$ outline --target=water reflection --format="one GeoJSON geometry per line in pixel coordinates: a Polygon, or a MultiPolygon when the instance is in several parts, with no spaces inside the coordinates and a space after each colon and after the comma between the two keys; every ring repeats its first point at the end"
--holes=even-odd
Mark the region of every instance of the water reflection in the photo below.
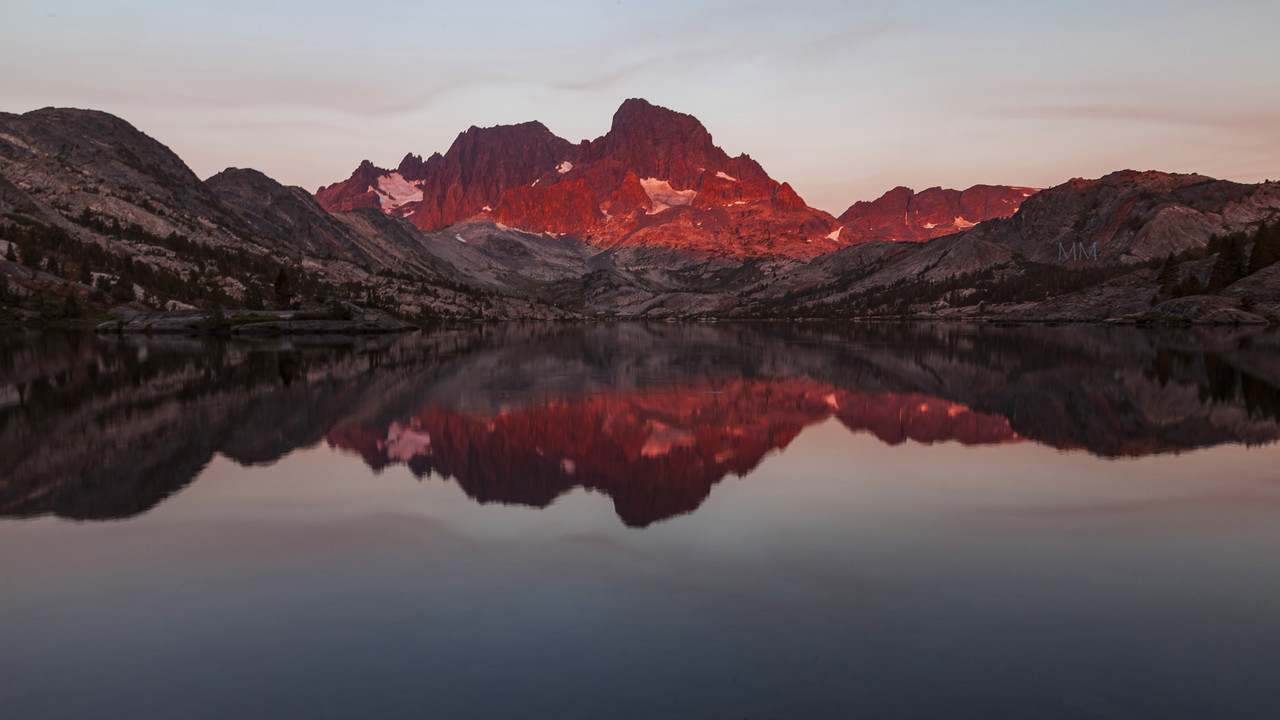
{"type": "Polygon", "coordinates": [[[8,337],[0,347],[0,515],[55,515],[78,519],[124,518],[142,513],[191,482],[217,453],[245,465],[271,464],[294,449],[322,443],[359,456],[374,470],[403,463],[416,475],[449,477],[475,501],[544,506],[574,487],[607,493],[624,524],[642,526],[696,509],[725,476],[748,474],[768,453],[788,446],[803,429],[834,418],[851,433],[869,433],[887,444],[953,442],[975,445],[1033,442],[1115,458],[1173,452],[1228,443],[1265,444],[1280,438],[1280,340],[1272,333],[1240,330],[1153,332],[1119,328],[1004,328],[953,326],[825,326],[620,324],[614,325],[460,326],[402,338],[246,344],[178,339],[120,339],[46,333],[8,337]]]}
{"type": "Polygon", "coordinates": [[[406,419],[373,426],[339,424],[327,436],[329,445],[358,453],[375,471],[394,463],[405,463],[418,478],[433,473],[455,479],[474,500],[544,507],[575,486],[600,491],[610,496],[623,523],[639,527],[696,509],[711,492],[711,486],[731,473],[741,476],[753,470],[768,453],[788,446],[802,430],[834,416],[853,432],[868,430],[885,443],[898,444],[907,439],[928,443],[953,439],[970,445],[1018,441],[1006,419],[977,413],[961,405],[914,393],[860,394],[806,378],[750,379],[736,378],[656,390],[600,391],[475,416],[429,403],[406,419]]]}

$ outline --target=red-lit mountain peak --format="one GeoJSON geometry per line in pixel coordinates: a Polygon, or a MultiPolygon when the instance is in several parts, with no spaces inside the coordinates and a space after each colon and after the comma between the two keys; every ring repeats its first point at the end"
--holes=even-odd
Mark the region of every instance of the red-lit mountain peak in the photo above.
{"type": "MultiPolygon", "coordinates": [[[[584,169],[595,169],[597,177],[612,173],[605,184],[615,186],[628,171],[640,177],[665,180],[677,189],[695,189],[705,172],[727,171],[732,160],[722,149],[715,145],[709,132],[695,117],[651,104],[641,99],[628,99],[615,113],[610,130],[607,134],[585,145],[581,158],[584,169]]],[[[755,165],[753,174],[764,176],[763,170],[755,165]]]]}
{"type": "Polygon", "coordinates": [[[390,175],[390,171],[376,167],[368,160],[364,160],[347,180],[320,188],[315,194],[316,199],[322,207],[331,212],[342,212],[364,208],[377,208],[381,206],[379,195],[376,191],[380,179],[390,175]]]}
{"type": "Polygon", "coordinates": [[[875,200],[856,202],[838,218],[842,224],[841,239],[851,244],[876,240],[921,241],[955,233],[987,220],[1013,216],[1025,199],[1037,191],[1032,188],[1003,186],[975,185],[963,191],[933,187],[917,193],[906,187],[896,187],[875,200]]]}
{"type": "Polygon", "coordinates": [[[702,254],[741,257],[780,255],[807,257],[839,248],[836,219],[807,205],[790,187],[772,180],[749,156],[728,157],[696,117],[657,106],[637,98],[625,101],[615,114],[608,134],[575,146],[536,122],[465,131],[444,156],[407,156],[396,172],[382,171],[374,177],[364,165],[350,180],[322,189],[316,196],[331,212],[369,206],[406,217],[419,228],[430,231],[484,212],[505,225],[529,232],[567,234],[601,246],[661,246],[702,254]]]}
{"type": "Polygon", "coordinates": [[[425,177],[417,184],[423,191],[422,200],[410,207],[407,217],[420,229],[437,229],[490,209],[498,204],[504,192],[511,188],[529,185],[575,157],[577,148],[567,141],[556,136],[538,121],[519,124],[481,128],[473,126],[459,136],[439,161],[426,168],[425,177]]]}

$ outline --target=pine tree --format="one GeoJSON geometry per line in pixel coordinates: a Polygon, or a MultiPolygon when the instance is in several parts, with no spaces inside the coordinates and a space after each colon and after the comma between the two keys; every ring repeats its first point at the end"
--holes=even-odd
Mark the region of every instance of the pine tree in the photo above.
{"type": "Polygon", "coordinates": [[[1244,259],[1239,242],[1235,236],[1230,236],[1223,241],[1206,288],[1207,292],[1211,294],[1221,291],[1242,277],[1242,270],[1244,259]]]}
{"type": "Polygon", "coordinates": [[[244,304],[247,309],[254,310],[260,310],[264,309],[262,294],[256,283],[249,283],[246,288],[244,296],[244,304]]]}
{"type": "Polygon", "coordinates": [[[132,280],[125,275],[120,275],[113,284],[110,291],[113,299],[119,302],[125,302],[135,300],[135,295],[132,280]]]}
{"type": "Polygon", "coordinates": [[[17,262],[17,256],[15,248],[16,243],[10,240],[8,246],[5,256],[6,261],[17,262]]]}
{"type": "Polygon", "coordinates": [[[1250,257],[1248,270],[1251,274],[1280,261],[1280,220],[1270,225],[1263,225],[1258,231],[1253,251],[1250,257]]]}
{"type": "Polygon", "coordinates": [[[33,269],[38,269],[43,259],[43,255],[39,247],[32,242],[21,247],[21,263],[33,269]]]}
{"type": "Polygon", "coordinates": [[[1195,274],[1191,273],[1181,281],[1175,289],[1173,295],[1175,297],[1182,297],[1201,294],[1203,290],[1201,283],[1195,274]]]}
{"type": "Polygon", "coordinates": [[[1163,262],[1157,281],[1160,293],[1165,294],[1172,294],[1178,279],[1178,267],[1173,254],[1169,253],[1163,262]]]}
{"type": "Polygon", "coordinates": [[[292,299],[294,294],[294,284],[292,279],[283,266],[278,273],[274,283],[274,292],[277,304],[281,307],[287,307],[292,299]]]}

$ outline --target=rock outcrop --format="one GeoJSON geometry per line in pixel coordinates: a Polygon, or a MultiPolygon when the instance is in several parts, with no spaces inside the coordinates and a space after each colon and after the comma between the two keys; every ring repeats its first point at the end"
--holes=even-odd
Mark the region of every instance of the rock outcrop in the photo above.
{"type": "Polygon", "coordinates": [[[399,320],[383,311],[359,307],[349,303],[339,303],[329,308],[307,311],[258,311],[219,315],[201,310],[186,310],[159,312],[116,311],[118,317],[100,324],[95,331],[101,333],[160,335],[165,334],[192,335],[350,335],[403,333],[418,330],[417,326],[399,320]]]}
{"type": "Polygon", "coordinates": [[[1205,247],[1213,236],[1244,230],[1259,222],[1274,218],[1280,209],[1280,185],[1269,183],[1254,185],[1215,179],[1199,175],[1125,170],[1094,179],[1075,179],[1031,195],[1011,218],[986,223],[967,232],[965,236],[1000,243],[1038,262],[1139,263],[1205,247]]]}
{"type": "Polygon", "coordinates": [[[1025,200],[1037,191],[1032,188],[1004,186],[976,185],[962,191],[935,187],[917,193],[906,187],[894,188],[875,200],[856,202],[839,216],[842,239],[849,244],[879,240],[896,241],[922,241],[960,232],[988,220],[1008,217],[1014,214],[1025,200]]]}

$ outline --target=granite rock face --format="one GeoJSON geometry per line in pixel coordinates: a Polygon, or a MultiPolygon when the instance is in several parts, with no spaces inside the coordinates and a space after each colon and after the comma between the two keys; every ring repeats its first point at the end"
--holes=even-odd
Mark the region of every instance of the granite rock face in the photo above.
{"type": "Polygon", "coordinates": [[[1032,195],[1011,218],[985,223],[966,232],[966,236],[1001,243],[1031,259],[1043,262],[1102,262],[1128,264],[1139,263],[1205,247],[1213,236],[1244,230],[1260,222],[1274,218],[1280,208],[1280,184],[1243,184],[1196,175],[1124,170],[1095,179],[1075,179],[1032,195]]]}

